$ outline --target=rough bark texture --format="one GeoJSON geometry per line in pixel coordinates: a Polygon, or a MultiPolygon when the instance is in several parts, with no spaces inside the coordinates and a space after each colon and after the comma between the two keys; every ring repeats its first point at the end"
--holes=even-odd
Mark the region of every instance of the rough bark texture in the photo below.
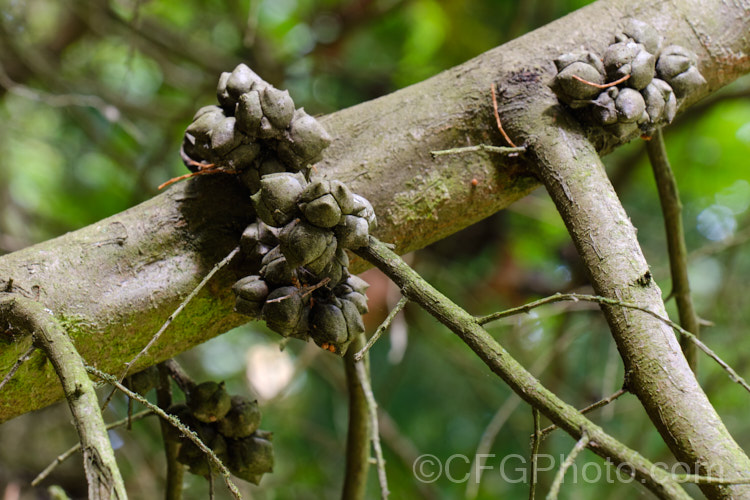
{"type": "Polygon", "coordinates": [[[127,495],[122,477],[118,467],[103,418],[99,409],[99,404],[93,384],[80,357],[68,336],[48,310],[38,302],[3,292],[0,296],[0,321],[8,325],[14,330],[30,336],[34,339],[34,343],[44,354],[53,366],[66,397],[78,432],[83,458],[85,474],[88,486],[88,498],[94,500],[127,500],[127,495]]]}
{"type": "MultiPolygon", "coordinates": [[[[598,295],[644,306],[666,318],[660,289],[653,280],[636,238],[636,232],[608,180],[598,155],[576,124],[568,123],[562,113],[550,111],[548,127],[535,130],[548,132],[530,139],[531,152],[538,159],[539,173],[563,217],[576,246],[586,265],[593,287],[598,295]]],[[[668,325],[645,313],[607,306],[603,309],[624,362],[628,389],[636,394],[667,444],[679,461],[683,462],[691,473],[734,478],[750,471],[750,460],[734,441],[698,384],[684,356],[674,333],[668,325]]],[[[750,485],[729,486],[703,485],[702,490],[711,498],[750,498],[750,485]]]]}
{"type": "MultiPolygon", "coordinates": [[[[552,59],[565,51],[585,45],[601,52],[629,14],[652,23],[672,40],[698,52],[701,71],[708,81],[707,94],[750,70],[748,2],[625,2],[621,0],[602,0],[592,5],[419,84],[323,118],[323,122],[335,139],[318,168],[323,176],[341,179],[372,201],[381,222],[377,237],[396,244],[399,252],[419,248],[459,230],[504,207],[538,185],[522,160],[482,154],[443,156],[433,160],[428,151],[481,143],[501,144],[492,116],[489,86],[498,82],[503,115],[527,104],[522,99],[511,99],[510,87],[519,92],[527,83],[548,81],[553,72],[552,59]],[[474,188],[470,181],[475,177],[480,183],[474,188]]],[[[42,301],[66,327],[87,361],[114,373],[146,344],[158,327],[213,264],[229,252],[251,215],[249,201],[229,178],[196,179],[175,186],[146,203],[81,230],[0,258],[0,286],[42,301]]],[[[237,265],[217,275],[160,339],[141,366],[163,360],[240,324],[244,320],[231,312],[233,301],[229,287],[237,275],[237,265]]],[[[40,358],[32,358],[4,389],[0,403],[0,421],[46,405],[63,395],[40,358]]],[[[6,372],[28,345],[23,339],[6,339],[0,354],[0,372],[6,372]]],[[[525,124],[514,123],[514,130],[522,129],[525,124]]]]}
{"type": "MultiPolygon", "coordinates": [[[[597,152],[590,141],[608,147],[611,143],[595,130],[586,130],[568,115],[549,88],[551,72],[544,61],[530,52],[527,70],[498,74],[498,84],[504,93],[502,114],[511,136],[529,146],[528,161],[548,190],[564,220],[589,273],[595,291],[600,295],[642,305],[665,317],[661,292],[652,279],[636,237],[636,232],[608,180],[597,152]]],[[[651,419],[676,457],[693,473],[736,477],[750,472],[750,459],[734,441],[695,379],[670,328],[648,315],[618,308],[603,307],[625,366],[628,388],[638,396],[651,419]]],[[[699,54],[701,71],[713,89],[723,82],[726,60],[736,61],[738,67],[747,65],[748,37],[729,38],[736,25],[744,23],[743,30],[746,34],[750,23],[748,4],[711,2],[700,5],[688,2],[677,5],[661,3],[616,13],[609,9],[609,16],[597,16],[597,27],[631,16],[651,23],[660,30],[667,42],[683,45],[699,54]],[[738,22],[733,24],[728,16],[733,7],[738,22]]],[[[746,485],[729,486],[703,485],[702,490],[710,498],[750,498],[750,488],[746,485]]],[[[611,39],[590,40],[587,46],[600,53],[611,39]]]]}
{"type": "MultiPolygon", "coordinates": [[[[195,180],[120,214],[83,229],[3,257],[0,261],[0,282],[5,289],[39,301],[52,311],[74,341],[79,352],[87,362],[107,372],[120,374],[126,363],[143,348],[164,321],[212,266],[234,247],[252,212],[249,201],[229,178],[216,177],[195,180]]],[[[244,322],[243,317],[232,313],[233,297],[230,287],[237,277],[236,267],[219,273],[179,317],[139,365],[148,366],[189,348],[244,322]]],[[[45,405],[63,397],[51,366],[38,354],[24,364],[4,389],[0,398],[0,421],[45,405]]],[[[28,347],[29,339],[4,337],[0,365],[5,373],[20,349],[28,347]]]]}

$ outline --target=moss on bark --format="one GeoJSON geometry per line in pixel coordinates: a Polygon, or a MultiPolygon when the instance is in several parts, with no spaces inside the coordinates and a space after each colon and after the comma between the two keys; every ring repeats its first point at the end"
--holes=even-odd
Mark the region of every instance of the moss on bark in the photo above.
{"type": "MultiPolygon", "coordinates": [[[[414,86],[320,119],[335,140],[317,167],[324,177],[340,179],[372,202],[380,221],[377,237],[395,244],[399,253],[419,248],[459,230],[499,210],[533,190],[538,184],[525,160],[484,153],[441,156],[433,160],[430,151],[482,143],[503,144],[491,113],[490,83],[499,83],[501,111],[504,119],[536,98],[529,90],[547,83],[554,74],[553,58],[582,45],[601,52],[628,16],[646,19],[670,39],[698,53],[700,69],[708,81],[707,94],[750,70],[747,1],[717,5],[694,0],[680,3],[603,0],[414,86]]],[[[89,363],[115,373],[135,355],[208,270],[234,247],[252,212],[249,198],[228,177],[208,176],[177,184],[164,193],[132,209],[66,235],[0,258],[0,286],[39,301],[70,325],[77,348],[89,363]]],[[[243,318],[231,312],[234,301],[230,288],[242,263],[237,263],[217,275],[165,333],[141,367],[172,356],[244,322],[243,318]]],[[[34,355],[3,390],[0,400],[0,422],[46,405],[62,397],[49,369],[34,355]]],[[[7,339],[0,352],[0,372],[6,372],[29,344],[24,339],[7,339]]],[[[516,123],[513,130],[534,129],[541,118],[525,114],[526,123],[516,123]]],[[[363,262],[351,262],[354,273],[364,269],[363,262]]]]}

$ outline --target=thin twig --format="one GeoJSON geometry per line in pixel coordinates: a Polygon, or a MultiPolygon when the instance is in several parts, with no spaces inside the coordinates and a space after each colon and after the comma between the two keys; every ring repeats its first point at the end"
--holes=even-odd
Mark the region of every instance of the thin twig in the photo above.
{"type": "Polygon", "coordinates": [[[563,294],[559,293],[524,305],[478,318],[477,321],[481,326],[492,321],[525,312],[545,304],[567,301],[579,302],[577,301],[593,302],[605,305],[621,307],[641,311],[661,321],[692,341],[697,347],[722,367],[729,375],[732,380],[750,392],[750,385],[730,366],[724,361],[712,350],[692,334],[674,322],[644,307],[605,297],[571,293],[572,294],[563,294]]]}
{"type": "MultiPolygon", "coordinates": [[[[617,399],[621,396],[628,392],[626,389],[620,389],[615,393],[588,406],[580,410],[579,411],[583,414],[589,413],[589,412],[602,407],[608,404],[617,399]]],[[[559,427],[555,423],[543,429],[540,433],[540,437],[544,438],[547,435],[559,427]]]]}
{"type": "Polygon", "coordinates": [[[530,474],[529,481],[530,485],[529,490],[529,500],[534,500],[535,496],[537,477],[538,454],[541,440],[540,423],[540,412],[536,407],[532,407],[532,411],[534,431],[532,435],[531,448],[530,474]]]}
{"type": "Polygon", "coordinates": [[[66,107],[84,107],[96,109],[103,118],[109,122],[119,124],[125,133],[132,137],[139,144],[145,143],[146,136],[133,122],[125,117],[119,108],[96,95],[68,94],[54,94],[35,89],[13,81],[4,69],[0,66],[0,86],[4,88],[9,92],[29,100],[42,103],[48,106],[61,108],[66,107]]]}
{"type": "Polygon", "coordinates": [[[602,297],[585,295],[572,293],[568,294],[557,293],[553,295],[519,306],[477,318],[477,322],[482,326],[494,321],[523,313],[527,313],[533,309],[549,304],[553,303],[569,301],[576,302],[581,301],[585,301],[601,303],[600,300],[592,300],[595,299],[603,299],[607,301],[618,302],[611,299],[606,299],[602,297]]]}
{"type": "MultiPolygon", "coordinates": [[[[118,380],[121,382],[125,379],[131,368],[158,340],[163,333],[173,321],[213,276],[217,272],[227,264],[239,251],[241,247],[237,246],[223,259],[213,267],[201,281],[167,319],[161,327],[142,350],[130,361],[125,364],[125,369],[118,380]]],[[[111,401],[116,391],[112,390],[108,395],[101,407],[103,409],[107,407],[111,401]]]]}
{"type": "Polygon", "coordinates": [[[3,379],[0,383],[0,390],[10,381],[22,364],[28,360],[33,352],[36,350],[36,346],[32,344],[26,352],[17,360],[3,379]]]}
{"type": "Polygon", "coordinates": [[[241,500],[241,495],[235,484],[231,480],[230,473],[226,467],[211,449],[203,443],[196,433],[183,424],[177,417],[169,414],[140,395],[130,390],[121,383],[113,376],[101,371],[94,367],[86,365],[86,370],[100,379],[112,385],[132,399],[134,399],[151,410],[161,418],[165,420],[175,427],[186,437],[191,441],[207,456],[209,460],[217,469],[222,476],[225,483],[235,499],[241,500]]]}
{"type": "Polygon", "coordinates": [[[375,343],[390,326],[397,315],[404,307],[407,303],[408,299],[402,296],[398,303],[396,305],[389,313],[385,319],[372,335],[364,347],[354,355],[354,360],[358,362],[361,361],[375,343]]]}
{"type": "Polygon", "coordinates": [[[381,491],[381,499],[386,500],[390,494],[387,481],[385,466],[385,462],[380,441],[377,410],[377,403],[374,396],[370,382],[368,371],[363,360],[355,362],[356,373],[366,398],[370,420],[371,439],[376,461],[378,479],[381,491]]]}
{"type": "Polygon", "coordinates": [[[737,232],[730,238],[710,244],[704,246],[691,252],[688,256],[688,260],[691,261],[710,255],[716,254],[734,246],[742,245],[750,241],[750,226],[742,230],[737,232]]]}
{"type": "MultiPolygon", "coordinates": [[[[54,469],[81,449],[81,443],[79,442],[63,453],[59,455],[42,471],[32,480],[30,484],[32,487],[36,487],[42,481],[47,478],[54,469]]],[[[127,425],[129,420],[136,421],[154,414],[153,410],[147,409],[106,425],[106,430],[110,430],[125,426],[127,425]]]]}
{"type": "Polygon", "coordinates": [[[512,156],[522,153],[526,151],[526,147],[514,147],[496,146],[481,144],[478,145],[448,149],[444,150],[431,151],[431,155],[434,157],[444,155],[481,151],[502,154],[512,156]]]}
{"type": "MultiPolygon", "coordinates": [[[[604,372],[601,379],[602,385],[601,394],[606,394],[611,392],[616,385],[617,373],[620,363],[620,359],[616,342],[611,342],[607,350],[607,359],[604,368],[604,372]]],[[[602,423],[612,419],[615,409],[614,405],[604,407],[601,413],[602,423]]],[[[628,387],[625,383],[621,383],[620,388],[628,387]]]]}
{"type": "Polygon", "coordinates": [[[604,84],[597,84],[593,82],[588,81],[576,75],[571,75],[574,79],[579,81],[587,85],[594,87],[598,89],[606,89],[615,86],[628,80],[632,76],[629,74],[621,78],[612,82],[604,84]]]}
{"type": "MultiPolygon", "coordinates": [[[[415,462],[422,454],[412,440],[401,432],[397,423],[384,409],[378,408],[378,415],[379,433],[382,441],[388,446],[389,450],[401,463],[407,469],[412,468],[415,462]]],[[[435,489],[434,484],[418,481],[413,484],[419,490],[420,496],[423,500],[437,500],[439,496],[435,489]]]]}
{"type": "Polygon", "coordinates": [[[511,394],[503,403],[495,413],[490,421],[485,428],[479,440],[470,469],[475,472],[475,479],[471,481],[467,481],[466,489],[464,497],[468,500],[472,500],[477,498],[483,475],[484,469],[478,461],[482,457],[488,456],[497,437],[505,424],[523,400],[515,394],[511,394]]]}
{"type": "Polygon", "coordinates": [[[193,290],[180,304],[164,323],[148,343],[130,362],[126,363],[126,369],[124,373],[120,378],[120,382],[130,369],[158,340],[163,333],[173,321],[216,273],[230,262],[241,249],[237,246],[225,257],[213,267],[193,290]]]}
{"type": "Polygon", "coordinates": [[[271,303],[280,302],[287,299],[299,294],[302,299],[309,295],[315,290],[324,286],[330,282],[330,278],[326,277],[316,284],[314,285],[301,287],[290,294],[279,297],[272,299],[266,301],[266,303],[271,303]]]}
{"type": "MultiPolygon", "coordinates": [[[[518,395],[514,394],[507,398],[493,416],[481,436],[471,466],[471,470],[476,471],[476,481],[467,481],[465,499],[470,500],[477,497],[484,470],[477,462],[478,458],[487,455],[490,451],[503,427],[512,414],[522,401],[518,395]]],[[[565,351],[569,345],[576,337],[568,332],[559,336],[554,344],[540,354],[530,368],[530,372],[538,377],[549,367],[551,359],[559,353],[565,351]]],[[[564,321],[559,325],[564,328],[564,321]]]]}
{"type": "Polygon", "coordinates": [[[236,174],[237,170],[228,169],[214,166],[212,163],[208,165],[202,165],[201,169],[195,172],[192,172],[170,179],[159,185],[157,189],[160,190],[170,185],[183,180],[197,176],[221,173],[226,174],[236,174]]]}
{"type": "MultiPolygon", "coordinates": [[[[672,282],[672,292],[676,302],[680,324],[699,339],[700,333],[700,323],[691,296],[687,266],[688,258],[682,219],[682,206],[676,180],[668,159],[661,129],[657,129],[652,136],[652,140],[647,142],[646,148],[653,172],[657,187],[665,225],[668,252],[672,282]]],[[[681,340],[681,347],[691,368],[695,373],[697,365],[697,354],[695,344],[683,336],[681,340]]]]}
{"type": "Polygon", "coordinates": [[[566,471],[574,462],[576,458],[586,447],[589,443],[590,439],[584,429],[581,437],[577,442],[574,447],[557,472],[549,492],[547,496],[547,500],[556,500],[566,471]]]}
{"type": "Polygon", "coordinates": [[[492,100],[493,104],[494,114],[498,128],[504,138],[509,145],[515,148],[518,146],[514,143],[503,129],[498,110],[496,94],[496,87],[494,83],[492,83],[491,88],[492,100]]]}

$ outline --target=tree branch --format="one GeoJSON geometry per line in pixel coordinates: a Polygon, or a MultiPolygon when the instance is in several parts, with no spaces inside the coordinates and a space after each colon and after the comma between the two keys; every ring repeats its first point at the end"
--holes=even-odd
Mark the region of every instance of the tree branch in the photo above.
{"type": "MultiPolygon", "coordinates": [[[[655,178],[664,219],[672,283],[672,290],[677,306],[680,324],[685,329],[691,332],[696,338],[700,338],[700,324],[692,300],[687,269],[688,257],[684,234],[682,218],[682,206],[676,180],[668,159],[661,129],[657,129],[654,133],[651,140],[646,142],[646,148],[655,178]]],[[[696,371],[697,361],[697,352],[695,344],[688,338],[683,336],[680,343],[691,370],[696,371]]]]}
{"type": "Polygon", "coordinates": [[[366,354],[364,360],[355,360],[355,367],[357,378],[360,384],[366,400],[369,420],[370,439],[375,456],[375,461],[377,468],[377,474],[381,492],[381,499],[386,500],[390,493],[388,486],[385,466],[385,462],[380,441],[378,414],[377,410],[378,406],[373,393],[371,385],[369,369],[369,358],[366,354]]]}
{"type": "Polygon", "coordinates": [[[349,396],[349,420],[346,447],[346,468],[342,493],[342,499],[360,500],[365,498],[370,456],[370,424],[367,398],[357,372],[357,362],[354,358],[355,353],[364,345],[362,336],[358,336],[350,345],[348,350],[344,357],[344,362],[347,388],[349,396]]]}
{"type": "Polygon", "coordinates": [[[561,466],[558,470],[546,499],[549,500],[556,500],[563,481],[564,475],[567,470],[574,462],[580,452],[584,450],[590,443],[590,439],[586,433],[584,432],[580,439],[576,443],[574,447],[561,466]]]}
{"type": "MultiPolygon", "coordinates": [[[[31,481],[30,485],[34,487],[38,486],[43,480],[47,478],[54,469],[77,452],[81,450],[82,444],[79,442],[58,456],[53,461],[31,481]]],[[[107,424],[105,428],[107,431],[128,425],[133,422],[144,418],[154,414],[152,411],[147,409],[111,423],[107,424]]]]}
{"type": "Polygon", "coordinates": [[[404,308],[408,301],[409,300],[402,296],[398,303],[393,307],[384,320],[368,340],[364,347],[354,354],[354,361],[362,361],[375,343],[382,335],[385,331],[389,329],[393,321],[400,311],[404,308]]]}
{"type": "Polygon", "coordinates": [[[119,382],[117,378],[102,371],[92,366],[85,366],[86,371],[106,382],[111,384],[130,398],[137,401],[149,409],[163,420],[180,431],[181,435],[193,442],[206,456],[212,466],[216,468],[221,475],[227,487],[235,499],[239,500],[242,498],[235,484],[232,482],[230,473],[226,467],[213,451],[200,438],[197,434],[186,426],[176,417],[167,413],[162,409],[148,401],[146,398],[130,390],[119,382]]]}
{"type": "MultiPolygon", "coordinates": [[[[170,430],[170,424],[166,421],[160,418],[160,428],[165,451],[166,467],[166,471],[165,500],[181,500],[183,496],[182,493],[182,486],[185,467],[176,460],[179,452],[179,443],[173,439],[169,439],[170,430]]],[[[156,388],[157,401],[157,405],[165,411],[171,406],[173,401],[172,397],[171,382],[168,368],[163,363],[158,365],[159,380],[159,384],[156,388]]]]}
{"type": "Polygon", "coordinates": [[[530,460],[529,493],[528,500],[534,500],[536,488],[537,480],[538,454],[541,440],[540,423],[540,414],[538,408],[532,407],[532,418],[534,431],[532,435],[530,460]]]}
{"type": "MultiPolygon", "coordinates": [[[[628,392],[624,389],[621,389],[609,396],[583,408],[579,411],[583,414],[585,414],[604,406],[610,403],[628,392]]],[[[551,432],[558,428],[555,424],[553,424],[539,431],[539,436],[544,437],[551,432]]]]}
{"type": "MultiPolygon", "coordinates": [[[[700,69],[709,82],[704,93],[695,95],[683,108],[750,70],[750,59],[741,56],[750,52],[749,22],[741,4],[727,2],[719,8],[700,2],[669,2],[600,0],[572,14],[425,81],[384,97],[320,118],[334,140],[317,167],[324,178],[341,180],[372,202],[380,221],[377,237],[395,244],[399,253],[417,249],[457,231],[507,206],[538,186],[538,181],[530,172],[537,159],[490,154],[444,155],[434,159],[429,152],[479,144],[504,144],[495,124],[489,90],[493,82],[498,84],[498,105],[504,126],[515,140],[521,123],[511,121],[525,101],[512,99],[511,88],[526,88],[527,97],[549,81],[554,70],[553,58],[584,45],[599,51],[609,43],[625,18],[634,15],[662,28],[662,34],[699,54],[700,69]]],[[[19,293],[36,298],[56,313],[73,339],[87,338],[79,347],[83,356],[110,373],[120,373],[123,363],[131,359],[207,272],[219,260],[235,246],[243,229],[254,218],[248,197],[230,178],[201,177],[171,187],[164,193],[132,209],[56,239],[0,257],[0,288],[12,278],[19,293]]],[[[229,288],[242,269],[240,263],[217,274],[134,369],[160,362],[246,321],[232,312],[234,298],[229,288]]],[[[4,390],[0,406],[0,422],[60,399],[62,395],[43,369],[26,362],[4,390]]],[[[0,373],[6,373],[17,359],[8,348],[0,353],[0,373]]],[[[352,261],[352,273],[364,270],[364,262],[352,261]]]]}
{"type": "Polygon", "coordinates": [[[85,473],[88,486],[88,498],[93,499],[126,499],[127,495],[121,475],[116,463],[113,451],[99,407],[94,387],[88,376],[81,357],[64,331],[48,309],[38,302],[12,294],[2,293],[0,297],[0,322],[11,325],[11,329],[31,335],[36,346],[46,354],[57,373],[74,419],[81,443],[85,473]]]}
{"type": "MultiPolygon", "coordinates": [[[[505,122],[511,133],[525,141],[528,147],[526,155],[534,158],[536,171],[556,205],[587,269],[595,292],[603,297],[640,306],[659,316],[667,317],[659,288],[654,282],[636,237],[636,232],[606,175],[598,153],[578,125],[558,104],[557,100],[547,86],[536,84],[533,89],[506,86],[507,97],[517,107],[505,122]],[[530,91],[536,96],[532,101],[527,97],[530,91]]],[[[663,322],[649,314],[606,305],[602,308],[623,361],[628,378],[628,389],[638,397],[652,421],[677,459],[695,469],[701,475],[728,475],[742,477],[750,472],[750,459],[732,438],[695,378],[670,328],[663,322]]],[[[743,485],[724,486],[701,485],[703,492],[710,498],[735,498],[750,494],[750,487],[743,485]]]]}
{"type": "Polygon", "coordinates": [[[691,498],[667,473],[609,435],[600,427],[591,422],[574,408],[561,400],[544,386],[520,364],[480,326],[476,319],[451,301],[426,282],[382,242],[371,237],[370,246],[357,250],[357,254],[366,259],[381,270],[398,285],[405,297],[418,304],[462,339],[494,373],[504,380],[515,393],[576,439],[580,439],[585,431],[595,445],[590,448],[597,454],[612,461],[615,465],[626,464],[632,467],[638,480],[659,498],[680,499],[691,498]]]}

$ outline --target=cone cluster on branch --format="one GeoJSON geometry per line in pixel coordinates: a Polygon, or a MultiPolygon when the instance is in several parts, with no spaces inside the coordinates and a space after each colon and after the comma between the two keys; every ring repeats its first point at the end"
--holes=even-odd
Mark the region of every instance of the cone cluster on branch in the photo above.
{"type": "Polygon", "coordinates": [[[281,91],[264,81],[243,63],[231,72],[221,74],[217,90],[218,105],[200,108],[186,131],[182,147],[183,160],[192,171],[209,168],[234,173],[249,190],[257,218],[243,233],[241,241],[242,253],[256,272],[239,280],[233,287],[236,297],[236,311],[256,319],[263,319],[271,329],[284,336],[305,339],[312,338],[318,345],[334,353],[343,354],[354,337],[364,331],[361,315],[367,312],[364,281],[349,274],[347,250],[366,246],[377,221],[371,204],[339,181],[311,180],[311,169],[331,140],[324,128],[301,108],[297,110],[287,91],[281,91]]]}
{"type": "Polygon", "coordinates": [[[645,22],[629,19],[624,30],[606,50],[603,57],[586,49],[562,55],[555,60],[558,72],[553,83],[553,88],[562,102],[577,110],[591,122],[600,125],[617,138],[626,140],[638,132],[649,135],[658,127],[671,123],[677,111],[678,101],[699,90],[707,83],[697,68],[697,58],[694,53],[678,45],[663,46],[662,38],[654,28],[645,22]]]}
{"type": "Polygon", "coordinates": [[[332,139],[322,126],[302,109],[296,109],[288,91],[277,89],[263,80],[244,64],[240,64],[230,73],[222,73],[217,89],[218,105],[204,106],[197,111],[185,134],[182,149],[187,167],[194,171],[202,165],[210,164],[239,173],[242,180],[253,192],[257,190],[259,180],[263,175],[277,172],[306,170],[321,158],[321,153],[332,139]]]}
{"type": "Polygon", "coordinates": [[[283,336],[304,339],[310,337],[320,346],[332,352],[343,354],[353,338],[364,331],[361,315],[367,312],[365,291],[368,283],[348,273],[348,257],[345,250],[366,246],[375,218],[368,200],[353,194],[339,181],[316,181],[309,184],[300,174],[280,173],[266,176],[261,180],[261,189],[252,197],[259,220],[246,228],[241,238],[241,247],[247,257],[255,260],[259,269],[258,274],[248,276],[235,283],[236,311],[254,318],[264,319],[270,328],[283,336]]]}
{"type": "MultiPolygon", "coordinates": [[[[236,477],[258,484],[265,473],[272,472],[274,461],[271,432],[259,430],[261,415],[257,402],[238,395],[230,396],[225,389],[223,383],[208,381],[195,386],[187,395],[186,403],[176,404],[169,408],[168,413],[174,415],[189,428],[208,446],[236,477]]],[[[188,438],[180,435],[176,429],[172,429],[168,438],[179,444],[177,460],[188,467],[191,473],[207,477],[212,472],[217,472],[206,455],[188,438]]]]}

